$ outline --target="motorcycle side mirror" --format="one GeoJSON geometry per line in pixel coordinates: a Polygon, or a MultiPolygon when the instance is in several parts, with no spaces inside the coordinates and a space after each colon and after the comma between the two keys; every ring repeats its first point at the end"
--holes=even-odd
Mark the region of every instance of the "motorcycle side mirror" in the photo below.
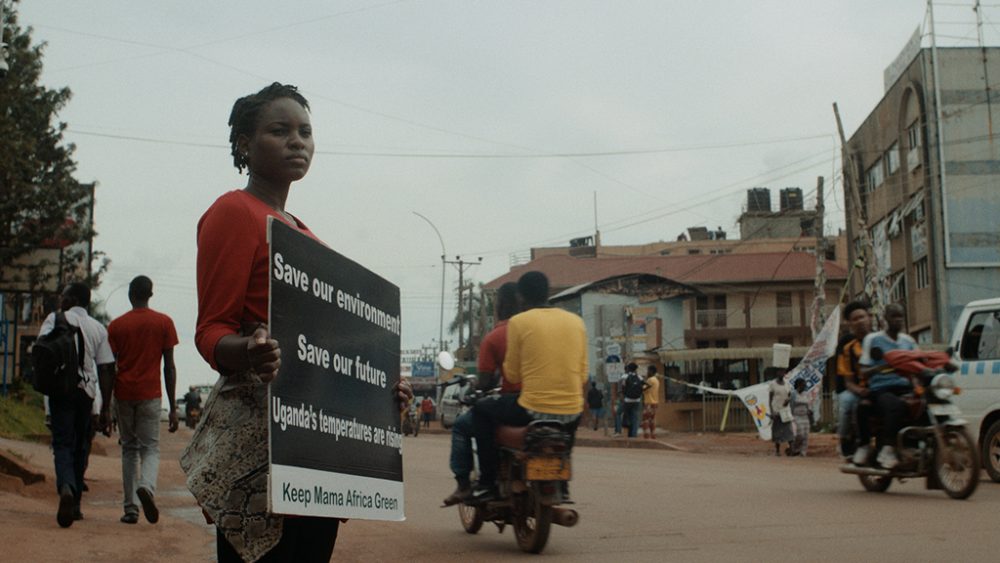
{"type": "Polygon", "coordinates": [[[441,351],[437,357],[437,363],[443,370],[448,371],[455,367],[455,360],[453,356],[447,351],[441,351]]]}

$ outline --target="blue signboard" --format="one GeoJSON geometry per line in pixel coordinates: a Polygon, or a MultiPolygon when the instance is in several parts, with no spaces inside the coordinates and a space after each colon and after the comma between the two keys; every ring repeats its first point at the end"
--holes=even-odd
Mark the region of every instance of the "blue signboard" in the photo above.
{"type": "Polygon", "coordinates": [[[412,363],[411,372],[412,377],[433,377],[436,375],[435,370],[435,365],[433,361],[416,361],[412,363]]]}

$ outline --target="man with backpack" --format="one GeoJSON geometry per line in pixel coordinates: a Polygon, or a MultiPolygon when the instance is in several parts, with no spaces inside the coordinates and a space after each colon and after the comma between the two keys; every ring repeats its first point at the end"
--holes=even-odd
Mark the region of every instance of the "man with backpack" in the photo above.
{"type": "MultiPolygon", "coordinates": [[[[55,392],[55,387],[48,387],[51,416],[52,445],[59,502],[57,512],[57,523],[62,527],[70,527],[75,520],[83,519],[80,503],[84,486],[83,477],[90,445],[92,414],[95,398],[103,396],[110,400],[110,383],[114,376],[115,366],[105,327],[86,312],[90,302],[90,289],[83,283],[75,282],[66,286],[61,295],[60,311],[49,315],[42,324],[36,344],[39,353],[34,352],[36,387],[43,381],[50,383],[61,378],[60,367],[71,366],[69,375],[76,374],[76,381],[69,377],[66,387],[55,392]],[[51,361],[37,361],[47,352],[51,361]]],[[[111,422],[102,416],[99,427],[103,429],[111,422]]]]}
{"type": "Polygon", "coordinates": [[[633,438],[637,436],[637,432],[640,424],[640,417],[642,406],[642,398],[645,387],[645,383],[637,372],[638,367],[636,363],[631,362],[626,365],[626,373],[621,382],[621,386],[623,395],[623,410],[622,415],[623,419],[622,424],[628,427],[628,437],[633,438]]]}
{"type": "Polygon", "coordinates": [[[591,381],[591,385],[587,395],[587,403],[591,414],[593,430],[598,430],[598,426],[603,415],[603,406],[604,396],[602,392],[598,389],[596,381],[591,381]]]}

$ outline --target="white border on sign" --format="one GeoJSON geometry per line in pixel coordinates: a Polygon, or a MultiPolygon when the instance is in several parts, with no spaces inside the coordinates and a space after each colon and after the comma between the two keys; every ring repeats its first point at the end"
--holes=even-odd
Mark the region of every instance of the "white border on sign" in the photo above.
{"type": "Polygon", "coordinates": [[[271,465],[270,476],[270,509],[273,513],[294,515],[396,521],[404,521],[404,491],[403,482],[337,473],[284,465],[271,465]],[[341,503],[334,504],[335,495],[340,495],[341,503]],[[317,497],[324,492],[322,499],[317,497]]]}

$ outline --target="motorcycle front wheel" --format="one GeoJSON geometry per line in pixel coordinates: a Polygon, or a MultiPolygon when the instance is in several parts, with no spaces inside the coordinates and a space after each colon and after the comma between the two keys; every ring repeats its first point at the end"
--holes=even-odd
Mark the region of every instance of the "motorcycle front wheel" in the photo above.
{"type": "Polygon", "coordinates": [[[470,534],[476,534],[481,528],[484,522],[480,508],[475,506],[470,506],[463,504],[458,504],[460,520],[465,531],[470,534]]]}
{"type": "Polygon", "coordinates": [[[891,477],[864,475],[858,475],[860,481],[866,491],[873,492],[885,492],[890,486],[892,481],[891,477]]]}
{"type": "Polygon", "coordinates": [[[980,465],[976,449],[975,443],[964,429],[956,428],[947,428],[942,431],[942,443],[936,448],[933,468],[942,487],[947,495],[951,498],[960,500],[968,498],[976,489],[979,481],[980,465]]]}
{"type": "Polygon", "coordinates": [[[550,532],[552,517],[552,507],[541,504],[535,494],[530,489],[525,493],[517,496],[516,502],[513,525],[518,546],[525,552],[538,554],[544,549],[550,532]]]}

